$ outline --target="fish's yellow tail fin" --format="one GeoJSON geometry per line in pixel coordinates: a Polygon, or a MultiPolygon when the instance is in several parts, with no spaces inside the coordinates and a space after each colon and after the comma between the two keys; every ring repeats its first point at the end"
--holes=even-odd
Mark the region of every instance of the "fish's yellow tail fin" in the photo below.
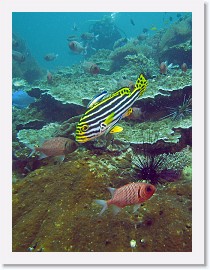
{"type": "Polygon", "coordinates": [[[136,82],[134,91],[136,91],[140,90],[139,96],[142,96],[146,90],[147,84],[148,86],[148,82],[147,80],[143,74],[140,74],[136,82]]]}

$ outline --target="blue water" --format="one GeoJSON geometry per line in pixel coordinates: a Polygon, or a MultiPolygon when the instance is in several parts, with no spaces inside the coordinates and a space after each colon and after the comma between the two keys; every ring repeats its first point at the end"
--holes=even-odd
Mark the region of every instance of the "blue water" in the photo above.
{"type": "MultiPolygon", "coordinates": [[[[13,33],[18,35],[25,41],[28,48],[33,57],[37,60],[38,64],[43,68],[52,70],[64,66],[70,66],[75,63],[78,63],[84,59],[84,55],[76,55],[71,52],[68,46],[67,36],[71,35],[77,35],[79,36],[83,33],[89,31],[89,27],[94,23],[89,20],[101,20],[106,15],[110,17],[112,13],[97,12],[91,13],[82,13],[78,12],[68,13],[57,13],[51,12],[47,13],[43,12],[42,13],[24,12],[14,12],[12,17],[13,21],[12,25],[13,29],[13,33]],[[46,62],[43,57],[49,53],[54,53],[59,55],[54,61],[46,62]],[[75,22],[79,31],[73,31],[72,28],[75,22]]],[[[122,36],[126,36],[129,38],[135,37],[141,33],[144,28],[151,29],[154,25],[158,30],[160,29],[169,27],[170,24],[179,19],[176,12],[170,13],[139,13],[133,12],[131,13],[116,13],[114,20],[114,24],[120,29],[122,36]],[[130,22],[131,18],[135,26],[130,22]]],[[[149,30],[148,34],[153,35],[156,31],[149,30]]]]}

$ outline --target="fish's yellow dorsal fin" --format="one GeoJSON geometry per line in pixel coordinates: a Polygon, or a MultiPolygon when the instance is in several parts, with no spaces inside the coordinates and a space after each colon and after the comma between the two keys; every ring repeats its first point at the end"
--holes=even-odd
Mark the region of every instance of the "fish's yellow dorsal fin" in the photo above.
{"type": "Polygon", "coordinates": [[[111,97],[118,96],[121,95],[119,96],[130,95],[131,93],[131,92],[130,88],[126,87],[124,87],[120,89],[115,92],[114,93],[109,96],[111,97]]]}
{"type": "Polygon", "coordinates": [[[146,90],[147,84],[148,86],[148,82],[147,80],[143,74],[140,74],[136,82],[135,86],[134,91],[136,91],[140,90],[139,96],[142,96],[143,94],[146,90]]]}

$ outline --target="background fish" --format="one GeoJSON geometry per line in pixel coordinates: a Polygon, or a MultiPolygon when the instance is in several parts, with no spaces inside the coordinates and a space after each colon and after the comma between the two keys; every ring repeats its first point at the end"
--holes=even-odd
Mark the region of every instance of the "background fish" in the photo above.
{"type": "Polygon", "coordinates": [[[46,61],[51,61],[55,60],[58,56],[58,54],[53,53],[49,53],[45,55],[44,58],[46,61]]]}
{"type": "Polygon", "coordinates": [[[74,152],[78,147],[78,146],[76,142],[68,138],[60,137],[56,137],[45,141],[40,147],[35,147],[32,152],[31,155],[35,152],[38,151],[42,153],[39,159],[40,159],[51,156],[55,156],[60,157],[60,160],[63,161],[65,157],[65,155],[74,152]]]}
{"type": "Polygon", "coordinates": [[[86,52],[86,48],[84,47],[83,46],[80,42],[76,41],[72,41],[69,43],[69,47],[72,52],[73,50],[73,52],[78,54],[83,53],[85,54],[86,52]]]}
{"type": "Polygon", "coordinates": [[[99,215],[100,215],[107,209],[109,205],[113,205],[115,208],[115,213],[119,212],[121,208],[122,208],[129,205],[134,205],[134,211],[135,211],[139,208],[141,203],[149,199],[154,193],[156,189],[153,185],[145,183],[131,183],[118,188],[119,189],[108,188],[112,195],[111,199],[107,201],[103,200],[95,200],[95,202],[103,206],[103,207],[99,215]]]}
{"type": "Polygon", "coordinates": [[[20,52],[13,50],[12,53],[12,57],[15,61],[20,62],[24,62],[25,60],[25,55],[24,55],[20,52]]]}
{"type": "Polygon", "coordinates": [[[140,119],[144,118],[145,112],[142,111],[142,108],[134,107],[133,106],[131,111],[128,115],[124,116],[128,118],[128,119],[135,120],[142,120],[140,119]]]}
{"type": "Polygon", "coordinates": [[[12,95],[12,105],[20,109],[27,108],[30,104],[35,102],[36,101],[34,97],[29,96],[26,92],[22,90],[19,90],[15,92],[12,95]]]}

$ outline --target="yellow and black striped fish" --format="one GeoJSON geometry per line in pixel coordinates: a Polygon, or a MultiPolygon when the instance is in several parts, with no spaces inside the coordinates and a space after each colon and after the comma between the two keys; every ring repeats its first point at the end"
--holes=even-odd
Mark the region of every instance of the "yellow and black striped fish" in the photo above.
{"type": "MultiPolygon", "coordinates": [[[[92,102],[90,107],[81,118],[76,128],[76,141],[80,143],[84,143],[100,136],[104,134],[109,132],[113,133],[122,131],[122,128],[116,127],[116,123],[122,118],[129,114],[132,105],[145,91],[148,83],[146,79],[143,74],[140,74],[136,82],[134,90],[131,92],[130,88],[127,87],[123,87],[107,97],[101,100],[100,101],[97,95],[97,103],[92,102]]],[[[104,96],[102,94],[102,99],[104,96]]]]}

